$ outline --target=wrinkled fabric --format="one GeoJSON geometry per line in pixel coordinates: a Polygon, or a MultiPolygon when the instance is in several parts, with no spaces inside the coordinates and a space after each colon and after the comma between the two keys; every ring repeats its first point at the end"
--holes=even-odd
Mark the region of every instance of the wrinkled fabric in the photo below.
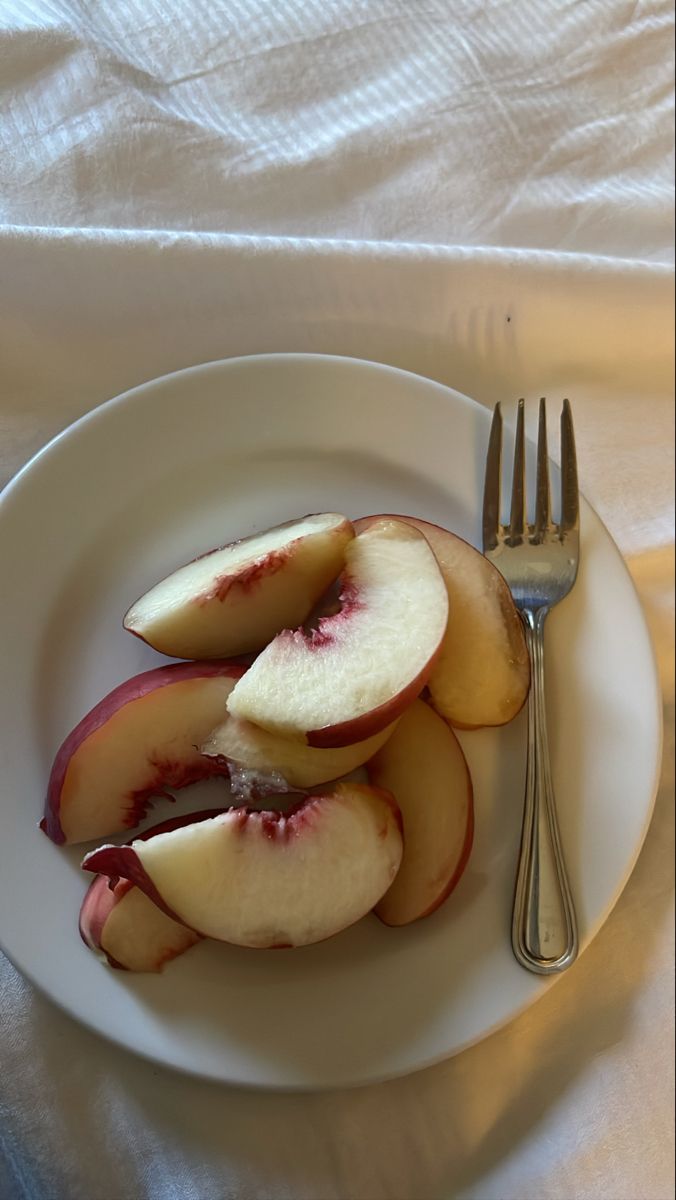
{"type": "Polygon", "coordinates": [[[172,3],[128,0],[96,5],[82,0],[3,0],[0,4],[0,161],[2,165],[2,219],[7,225],[182,229],[299,237],[329,237],[560,250],[664,260],[671,247],[672,103],[671,8],[665,3],[606,2],[433,0],[410,3],[405,0],[305,0],[172,3]]]}
{"type": "Polygon", "coordinates": [[[73,1023],[0,959],[0,1200],[609,1200],[666,1200],[673,1195],[673,571],[673,13],[667,3],[467,0],[300,2],[0,0],[0,485],[67,423],[129,386],[193,363],[266,350],[309,350],[385,361],[446,382],[489,406],[502,397],[569,394],[574,404],[581,483],[626,556],[653,634],[664,697],[667,736],[660,791],[643,852],[613,913],[574,969],[521,1018],[446,1064],[389,1084],[316,1096],[255,1094],[187,1079],[133,1057],[73,1023]]]}

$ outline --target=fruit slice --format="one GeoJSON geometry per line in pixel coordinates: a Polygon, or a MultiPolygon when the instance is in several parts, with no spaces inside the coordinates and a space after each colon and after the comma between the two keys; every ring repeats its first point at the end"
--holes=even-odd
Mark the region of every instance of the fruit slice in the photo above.
{"type": "Polygon", "coordinates": [[[425,703],[418,699],[403,716],[391,738],[367,767],[370,782],[392,792],[401,810],[404,835],[404,854],[400,869],[391,887],[375,907],[376,914],[388,925],[405,925],[434,911],[448,896],[460,880],[470,855],[473,837],[473,804],[471,779],[461,747],[448,724],[425,703]]]}
{"type": "Polygon", "coordinates": [[[347,775],[368,761],[388,739],[396,726],[396,721],[372,737],[352,745],[331,749],[318,749],[297,741],[292,741],[228,714],[222,724],[215,729],[201,749],[203,754],[227,761],[233,779],[236,773],[232,768],[284,782],[289,789],[306,789],[347,775]]]}
{"type": "MultiPolygon", "coordinates": [[[[201,940],[201,936],[169,917],[128,880],[121,880],[114,884],[106,876],[98,875],[91,884],[81,906],[79,922],[80,934],[88,947],[114,967],[137,972],[160,972],[165,964],[201,940]]],[[[170,819],[144,831],[138,838],[145,840],[159,833],[212,817],[222,810],[210,810],[170,819]]]]}
{"type": "Polygon", "coordinates": [[[228,663],[191,662],[168,665],[139,674],[118,686],[94,707],[69,734],[56,754],[49,781],[42,829],[57,843],[86,841],[136,826],[142,820],[153,796],[165,795],[168,788],[179,788],[212,775],[227,774],[227,767],[201,755],[198,748],[224,714],[227,697],[244,668],[228,663]]]}
{"type": "MultiPolygon", "coordinates": [[[[492,563],[467,542],[441,527],[416,518],[396,516],[396,520],[408,523],[424,534],[436,556],[448,590],[450,615],[441,653],[427,682],[434,707],[454,726],[467,729],[505,724],[519,712],[527,696],[530,683],[530,667],[523,626],[504,578],[492,563]]],[[[384,518],[375,516],[361,519],[354,524],[359,533],[384,518]]]]}
{"type": "Polygon", "coordinates": [[[375,905],[392,882],[401,861],[402,841],[398,808],[389,794],[365,785],[344,783],[322,794],[307,797],[287,813],[235,809],[211,819],[123,847],[105,846],[85,856],[83,868],[132,881],[171,916],[204,935],[243,946],[266,948],[300,946],[323,940],[357,921],[375,905]]]}
{"type": "Polygon", "coordinates": [[[138,888],[126,880],[119,881],[112,889],[106,876],[97,876],[87,892],[80,914],[80,931],[83,939],[90,949],[104,957],[111,966],[135,972],[159,972],[167,962],[180,955],[201,940],[201,936],[166,915],[138,888]]]}
{"type": "Polygon", "coordinates": [[[123,626],[166,655],[179,658],[207,658],[235,656],[260,649],[282,629],[298,625],[306,619],[315,602],[343,568],[345,548],[354,535],[349,521],[337,513],[324,513],[292,521],[209,552],[178,569],[148,591],[127,611],[123,626]]]}
{"type": "Polygon", "coordinates": [[[436,560],[424,537],[410,526],[392,519],[375,522],[348,546],[339,613],[321,618],[313,632],[285,630],[266,647],[235,687],[228,701],[229,713],[280,735],[320,748],[345,746],[373,736],[394,720],[419,693],[428,679],[445,631],[448,613],[448,597],[436,560]]]}

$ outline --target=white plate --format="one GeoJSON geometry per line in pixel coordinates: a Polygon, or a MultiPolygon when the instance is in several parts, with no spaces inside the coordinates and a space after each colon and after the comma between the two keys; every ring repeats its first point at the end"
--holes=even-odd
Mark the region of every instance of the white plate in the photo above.
{"type": "MultiPolygon", "coordinates": [[[[272,355],[209,364],[154,381],[100,407],[57,438],[18,475],[0,502],[2,696],[0,714],[1,741],[0,942],[17,967],[74,1017],[126,1047],[167,1065],[223,1081],[269,1087],[319,1087],[363,1083],[406,1073],[451,1055],[518,1013],[549,986],[516,965],[509,946],[510,909],[524,779],[524,718],[504,729],[462,735],[475,784],[476,836],[471,863],[458,889],[434,916],[405,930],[386,929],[373,916],[324,944],[276,955],[203,942],[155,978],[110,970],[85,949],[77,933],[78,909],[87,881],[78,866],[84,848],[58,849],[36,830],[53,753],[72,726],[101,696],[123,679],[158,662],[160,657],[120,628],[127,604],[170,568],[215,544],[309,511],[404,512],[441,522],[478,545],[480,496],[489,417],[475,402],[427,380],[376,364],[320,356],[272,355]]],[[[652,652],[639,603],[619,553],[598,518],[585,503],[582,514],[582,564],[577,586],[549,620],[548,699],[554,774],[564,843],[585,946],[604,920],[632,869],[651,815],[660,754],[659,698],[652,652]]],[[[220,783],[211,783],[182,794],[180,809],[218,803],[220,783]]]]}

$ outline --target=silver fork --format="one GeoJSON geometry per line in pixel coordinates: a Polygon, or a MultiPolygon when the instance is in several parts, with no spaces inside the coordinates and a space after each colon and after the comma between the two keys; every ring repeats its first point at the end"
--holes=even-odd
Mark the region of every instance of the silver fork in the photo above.
{"type": "Polygon", "coordinates": [[[525,491],[524,400],[518,402],[510,519],[508,525],[500,525],[502,418],[500,403],[495,406],[486,463],[483,515],[483,551],[503,574],[524,622],[531,663],[531,687],[528,702],[528,756],[525,800],[512,923],[512,946],[517,960],[526,968],[543,976],[562,971],[575,960],[578,950],[577,922],[561,845],[550,769],[544,691],[544,624],[550,609],[566,596],[576,581],[579,555],[579,499],[574,434],[569,400],[564,400],[561,418],[561,500],[559,524],[554,524],[551,518],[545,399],[540,400],[534,524],[527,524],[525,491]]]}

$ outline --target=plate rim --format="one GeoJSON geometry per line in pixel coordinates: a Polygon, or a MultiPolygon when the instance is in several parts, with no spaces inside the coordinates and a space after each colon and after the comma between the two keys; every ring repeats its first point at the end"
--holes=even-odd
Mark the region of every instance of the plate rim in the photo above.
{"type": "Polygon", "coordinates": [[[188,375],[207,374],[213,369],[252,362],[293,361],[315,361],[348,363],[361,368],[375,369],[423,382],[452,395],[469,408],[489,412],[480,402],[452,387],[428,376],[383,362],[346,355],[296,351],[272,351],[256,354],[240,355],[208,360],[176,369],[138,383],[101,401],[51,436],[45,444],[39,447],[3,486],[0,492],[0,509],[8,494],[21,484],[26,473],[51,452],[61,441],[102,416],[104,412],[132,401],[137,394],[188,375]]]}

